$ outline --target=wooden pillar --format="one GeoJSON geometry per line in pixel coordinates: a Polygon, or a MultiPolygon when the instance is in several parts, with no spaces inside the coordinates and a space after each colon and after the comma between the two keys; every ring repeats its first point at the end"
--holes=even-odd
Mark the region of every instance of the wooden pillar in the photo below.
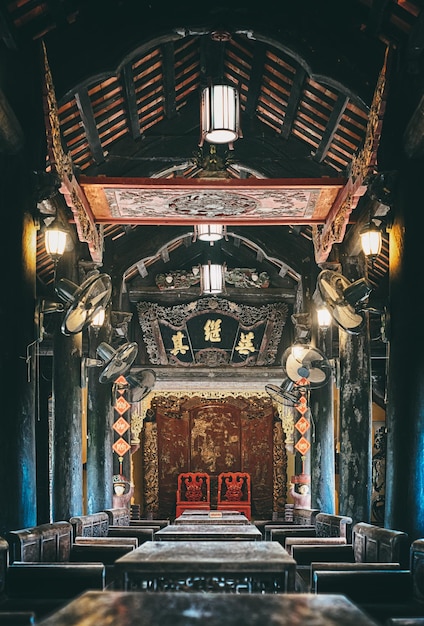
{"type": "Polygon", "coordinates": [[[0,509],[0,535],[8,531],[37,524],[36,483],[35,408],[35,391],[37,346],[34,341],[35,246],[36,234],[33,217],[24,210],[28,202],[28,192],[31,188],[25,176],[21,160],[7,154],[0,162],[1,181],[0,188],[0,204],[2,211],[8,218],[5,224],[7,241],[1,248],[0,254],[1,264],[4,269],[2,275],[0,317],[2,332],[0,355],[0,388],[2,407],[0,414],[0,473],[6,486],[0,509]]]}
{"type": "MultiPolygon", "coordinates": [[[[340,375],[340,471],[339,504],[340,514],[351,516],[354,523],[361,521],[369,522],[371,517],[372,459],[372,421],[371,398],[371,371],[369,337],[369,325],[367,320],[365,331],[358,335],[352,335],[340,328],[339,335],[340,375]]],[[[354,259],[344,265],[343,274],[354,281],[364,275],[363,268],[354,265],[354,259]]]]}
{"type": "Polygon", "coordinates": [[[408,533],[411,541],[424,536],[424,331],[421,319],[422,308],[419,297],[422,287],[423,248],[424,217],[422,191],[422,179],[424,163],[422,158],[408,162],[399,175],[398,191],[394,213],[395,217],[390,233],[390,346],[386,420],[387,430],[386,495],[385,525],[408,533]]]}
{"type": "MultiPolygon", "coordinates": [[[[111,385],[99,383],[100,368],[96,367],[86,367],[87,378],[87,513],[91,514],[112,507],[113,486],[112,482],[113,472],[113,453],[112,449],[113,437],[112,423],[113,415],[111,392],[111,385]]],[[[89,358],[96,359],[96,346],[102,341],[110,342],[110,325],[108,315],[104,325],[97,335],[91,327],[88,332],[89,342],[89,358]]]]}
{"type": "MultiPolygon", "coordinates": [[[[333,376],[331,375],[327,384],[320,388],[314,390],[311,394],[311,412],[313,427],[311,454],[311,482],[313,486],[311,502],[311,506],[329,514],[335,514],[335,457],[334,424],[333,376]]],[[[317,346],[330,360],[331,357],[330,351],[327,347],[327,335],[318,331],[317,346]]]]}
{"type": "MultiPolygon", "coordinates": [[[[53,413],[52,488],[52,521],[66,520],[75,515],[83,514],[83,478],[82,455],[82,396],[81,373],[82,345],[82,333],[66,336],[60,331],[61,317],[59,314],[53,342],[53,413]]],[[[60,260],[59,265],[71,281],[79,284],[76,270],[75,253],[60,260]]]]}

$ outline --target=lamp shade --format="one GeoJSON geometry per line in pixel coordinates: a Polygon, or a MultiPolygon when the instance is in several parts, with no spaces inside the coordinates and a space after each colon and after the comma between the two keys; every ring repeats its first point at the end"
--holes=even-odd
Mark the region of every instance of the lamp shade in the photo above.
{"type": "Polygon", "coordinates": [[[238,91],[234,86],[220,84],[222,85],[211,85],[204,88],[201,97],[201,145],[203,145],[203,140],[216,144],[232,143],[240,136],[239,105],[239,96],[238,91]]]}
{"type": "Polygon", "coordinates": [[[203,241],[215,242],[221,239],[225,236],[225,227],[220,224],[200,224],[194,226],[195,233],[195,237],[200,240],[203,241]]]}
{"type": "Polygon", "coordinates": [[[361,243],[362,249],[365,255],[373,257],[379,254],[381,250],[382,241],[382,237],[381,230],[372,222],[364,227],[360,233],[361,243]]]}
{"type": "Polygon", "coordinates": [[[47,253],[54,258],[58,258],[63,255],[65,248],[66,244],[67,236],[66,232],[61,230],[57,228],[51,228],[45,230],[45,245],[47,253]]]}
{"type": "Polygon", "coordinates": [[[96,329],[98,329],[102,327],[104,323],[105,319],[105,310],[102,306],[93,317],[91,321],[91,326],[96,329]]]}
{"type": "Polygon", "coordinates": [[[328,308],[324,306],[317,308],[316,313],[317,313],[317,317],[318,325],[321,329],[326,329],[331,325],[332,321],[332,317],[330,312],[328,308]]]}
{"type": "Polygon", "coordinates": [[[222,293],[224,289],[224,266],[221,264],[213,263],[209,260],[208,262],[200,266],[200,278],[201,290],[203,294],[215,294],[222,293]]]}

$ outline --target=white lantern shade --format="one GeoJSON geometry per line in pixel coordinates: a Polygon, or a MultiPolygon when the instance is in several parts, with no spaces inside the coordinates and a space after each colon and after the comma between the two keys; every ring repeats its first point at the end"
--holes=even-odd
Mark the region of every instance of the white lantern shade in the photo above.
{"type": "Polygon", "coordinates": [[[201,290],[203,294],[215,294],[222,293],[224,289],[224,266],[220,264],[216,264],[209,262],[208,263],[200,266],[201,280],[201,290]]]}
{"type": "Polygon", "coordinates": [[[91,326],[98,329],[102,327],[104,323],[105,319],[105,310],[102,306],[94,316],[91,321],[91,326]]]}
{"type": "Polygon", "coordinates": [[[201,100],[201,128],[202,138],[210,143],[219,144],[231,143],[237,139],[240,134],[239,111],[239,94],[235,87],[228,85],[212,85],[203,89],[201,100]]]}
{"type": "Polygon", "coordinates": [[[376,256],[380,253],[381,249],[382,241],[382,237],[380,229],[372,224],[369,224],[360,234],[362,250],[366,256],[376,256]]]}
{"type": "Polygon", "coordinates": [[[45,245],[47,253],[51,256],[57,258],[63,255],[66,245],[67,235],[65,231],[62,231],[56,228],[51,229],[47,229],[45,232],[45,245]]]}
{"type": "Polygon", "coordinates": [[[321,307],[316,310],[318,323],[318,326],[323,329],[329,328],[332,322],[332,317],[330,312],[328,308],[323,306],[324,307],[321,307]]]}
{"type": "Polygon", "coordinates": [[[202,241],[206,241],[213,242],[217,241],[223,238],[225,234],[225,229],[223,225],[219,224],[202,224],[194,226],[196,238],[202,241]]]}

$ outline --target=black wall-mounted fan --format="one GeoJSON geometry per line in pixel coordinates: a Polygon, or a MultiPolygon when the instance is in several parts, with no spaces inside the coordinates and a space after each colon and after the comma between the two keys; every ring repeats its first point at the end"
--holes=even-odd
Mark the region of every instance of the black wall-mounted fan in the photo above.
{"type": "Polygon", "coordinates": [[[69,335],[77,334],[87,327],[100,309],[105,308],[110,299],[112,291],[112,283],[109,275],[96,272],[88,277],[80,286],[65,278],[60,279],[56,285],[55,290],[59,297],[65,304],[65,314],[61,326],[62,334],[69,335]]]}
{"type": "Polygon", "coordinates": [[[294,382],[289,379],[285,379],[280,386],[272,384],[265,385],[265,389],[272,399],[281,404],[292,407],[296,406],[299,402],[302,392],[301,387],[296,386],[294,382]]]}
{"type": "Polygon", "coordinates": [[[97,348],[97,355],[101,360],[100,362],[103,367],[99,377],[99,383],[107,383],[114,382],[120,375],[124,375],[128,372],[136,357],[138,352],[138,345],[134,342],[125,343],[115,350],[111,346],[105,342],[101,342],[97,348]]]}
{"type": "Polygon", "coordinates": [[[155,371],[148,369],[144,369],[139,372],[132,374],[126,376],[129,392],[129,401],[132,403],[139,402],[148,395],[155,385],[156,379],[155,371]]]}
{"type": "Polygon", "coordinates": [[[303,344],[299,343],[293,345],[286,349],[283,355],[282,362],[283,369],[288,378],[296,385],[302,386],[302,379],[307,380],[307,386],[311,389],[322,387],[328,382],[332,372],[331,366],[325,354],[317,348],[309,344],[303,344]]]}
{"type": "Polygon", "coordinates": [[[317,285],[321,296],[325,304],[329,310],[334,320],[342,329],[351,334],[359,334],[363,330],[365,319],[364,311],[367,309],[363,304],[368,297],[371,291],[371,287],[365,278],[361,278],[354,282],[350,282],[344,275],[333,270],[322,270],[317,277],[317,285]]]}

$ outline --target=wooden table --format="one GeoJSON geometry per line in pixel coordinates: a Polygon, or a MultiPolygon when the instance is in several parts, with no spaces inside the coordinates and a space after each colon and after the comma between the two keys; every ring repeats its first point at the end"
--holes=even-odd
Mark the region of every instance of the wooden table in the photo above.
{"type": "Polygon", "coordinates": [[[174,521],[174,525],[185,524],[235,524],[241,525],[250,524],[250,522],[244,514],[227,514],[223,512],[222,516],[218,517],[207,515],[188,515],[188,514],[177,517],[174,521]]]}
{"type": "MultiPolygon", "coordinates": [[[[211,512],[213,513],[217,513],[218,511],[216,509],[187,509],[182,512],[181,516],[193,515],[208,516],[209,516],[211,512]]],[[[234,515],[244,515],[242,512],[234,510],[227,510],[223,511],[219,511],[221,513],[229,514],[234,515]]]]}
{"type": "Polygon", "coordinates": [[[296,562],[278,542],[193,541],[168,541],[164,542],[148,542],[115,561],[115,588],[129,591],[200,591],[277,593],[295,590],[296,562]]]}
{"type": "Polygon", "coordinates": [[[106,624],[117,626],[194,626],[204,624],[211,626],[278,626],[375,626],[377,624],[345,597],[340,595],[315,594],[232,594],[168,592],[150,593],[107,591],[89,591],[77,598],[49,617],[39,622],[38,626],[95,626],[106,624]]]}
{"type": "Polygon", "coordinates": [[[244,540],[257,541],[262,540],[262,533],[252,524],[204,524],[194,523],[192,524],[175,524],[165,527],[154,534],[154,541],[169,541],[216,540],[220,541],[231,540],[244,540]]]}

